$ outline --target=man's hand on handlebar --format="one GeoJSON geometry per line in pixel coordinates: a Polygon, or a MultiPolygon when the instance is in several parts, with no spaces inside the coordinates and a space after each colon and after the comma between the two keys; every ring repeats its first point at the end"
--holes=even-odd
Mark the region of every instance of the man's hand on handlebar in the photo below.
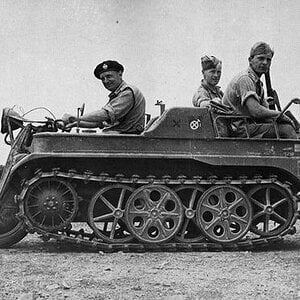
{"type": "Polygon", "coordinates": [[[294,129],[295,127],[295,125],[293,121],[285,114],[279,114],[279,115],[276,119],[277,122],[283,123],[287,123],[292,125],[294,129]]]}
{"type": "Polygon", "coordinates": [[[70,114],[66,113],[62,116],[62,120],[66,125],[72,123],[76,122],[76,117],[70,114]]]}

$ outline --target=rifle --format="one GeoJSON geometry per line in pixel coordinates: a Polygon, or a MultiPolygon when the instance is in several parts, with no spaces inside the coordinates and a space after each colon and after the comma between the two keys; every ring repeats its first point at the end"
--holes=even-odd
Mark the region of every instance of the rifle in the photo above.
{"type": "Polygon", "coordinates": [[[266,74],[265,72],[265,77],[267,92],[267,96],[273,98],[273,101],[269,101],[269,109],[271,109],[276,110],[276,108],[277,106],[277,110],[282,112],[281,114],[280,115],[284,114],[286,115],[293,121],[296,131],[299,132],[300,126],[300,124],[292,112],[288,111],[287,110],[287,109],[292,103],[299,104],[299,99],[297,98],[293,99],[284,109],[283,111],[281,109],[281,108],[278,96],[275,90],[272,89],[270,77],[270,75],[268,71],[266,74]]]}
{"type": "Polygon", "coordinates": [[[276,91],[272,89],[270,74],[268,71],[266,74],[265,72],[265,79],[267,92],[267,96],[273,98],[273,101],[269,101],[269,109],[276,110],[276,106],[278,111],[281,111],[281,108],[278,95],[276,91]]]}

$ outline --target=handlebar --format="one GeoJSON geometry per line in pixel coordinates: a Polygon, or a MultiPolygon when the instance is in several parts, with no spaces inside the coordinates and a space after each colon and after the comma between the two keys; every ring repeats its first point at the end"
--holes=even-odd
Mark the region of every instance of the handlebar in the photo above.
{"type": "Polygon", "coordinates": [[[284,108],[279,115],[278,118],[281,118],[282,116],[292,104],[296,104],[300,105],[300,99],[298,98],[293,98],[284,108]]]}

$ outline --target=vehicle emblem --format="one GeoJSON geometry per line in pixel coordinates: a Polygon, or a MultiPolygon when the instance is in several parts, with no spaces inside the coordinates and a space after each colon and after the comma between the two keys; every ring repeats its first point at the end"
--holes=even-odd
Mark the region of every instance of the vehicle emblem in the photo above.
{"type": "Polygon", "coordinates": [[[201,121],[198,119],[194,120],[193,119],[190,123],[190,127],[192,130],[196,130],[200,127],[202,126],[201,121]]]}

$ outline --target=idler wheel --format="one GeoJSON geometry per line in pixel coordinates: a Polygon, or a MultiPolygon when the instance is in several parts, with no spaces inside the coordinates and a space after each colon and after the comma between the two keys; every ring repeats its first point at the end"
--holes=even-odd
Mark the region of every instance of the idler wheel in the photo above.
{"type": "Polygon", "coordinates": [[[147,243],[158,243],[167,242],[175,236],[180,228],[183,220],[184,210],[177,194],[168,187],[159,185],[146,185],[137,189],[130,197],[127,202],[125,212],[126,221],[130,230],[135,237],[141,241],[147,243]]]}
{"type": "Polygon", "coordinates": [[[266,237],[276,236],[280,234],[287,229],[290,225],[293,219],[295,212],[294,203],[291,197],[287,191],[283,188],[277,185],[273,184],[263,185],[257,186],[249,190],[248,195],[253,207],[253,218],[251,226],[251,231],[261,236],[266,237]]]}
{"type": "Polygon", "coordinates": [[[133,188],[120,184],[115,184],[100,189],[93,197],[88,208],[88,223],[96,235],[98,237],[109,243],[119,243],[132,241],[133,237],[126,225],[124,219],[124,211],[126,202],[133,191],[133,188]]]}
{"type": "Polygon", "coordinates": [[[214,186],[208,189],[202,196],[198,203],[196,215],[198,225],[206,237],[213,241],[220,243],[228,243],[240,240],[248,231],[250,227],[252,218],[252,209],[251,204],[246,195],[238,188],[231,186],[224,185],[222,186],[214,186]]]}
{"type": "Polygon", "coordinates": [[[24,238],[27,233],[24,228],[24,224],[23,221],[19,220],[16,216],[19,210],[19,208],[14,198],[15,195],[19,195],[16,189],[10,186],[6,191],[1,199],[0,206],[0,248],[8,247],[18,242],[24,238]]]}
{"type": "Polygon", "coordinates": [[[47,231],[57,231],[66,228],[71,222],[77,213],[78,207],[78,197],[72,185],[64,180],[56,178],[42,178],[37,181],[31,186],[29,188],[25,196],[24,203],[24,208],[25,214],[34,226],[47,231]]]}
{"type": "Polygon", "coordinates": [[[180,199],[184,209],[184,217],[183,224],[178,232],[175,237],[176,240],[182,242],[190,243],[203,241],[205,238],[202,233],[197,224],[196,217],[196,210],[197,204],[204,191],[204,188],[197,186],[183,186],[176,189],[175,190],[180,199]]]}

